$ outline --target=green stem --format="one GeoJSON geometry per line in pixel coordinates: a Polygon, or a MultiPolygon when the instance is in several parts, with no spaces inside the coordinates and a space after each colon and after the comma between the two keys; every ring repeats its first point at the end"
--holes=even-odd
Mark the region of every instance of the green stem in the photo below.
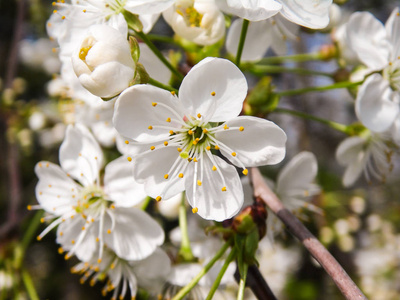
{"type": "Polygon", "coordinates": [[[239,68],[240,67],[240,63],[243,50],[246,37],[249,24],[249,21],[245,19],[243,21],[240,38],[238,47],[237,51],[236,60],[236,64],[239,68]]]}
{"type": "Polygon", "coordinates": [[[180,250],[179,251],[179,257],[183,259],[186,262],[190,262],[195,260],[195,258],[191,250],[190,241],[188,233],[187,214],[187,212],[185,202],[185,193],[182,193],[182,197],[181,202],[179,209],[179,225],[181,232],[182,237],[180,250]]]}
{"type": "Polygon", "coordinates": [[[178,79],[183,80],[183,75],[173,66],[171,64],[163,55],[158,49],[146,35],[142,32],[135,31],[138,37],[139,36],[142,40],[143,42],[147,44],[147,45],[153,52],[163,63],[172,73],[176,75],[178,79]]]}
{"type": "Polygon", "coordinates": [[[301,89],[293,90],[286,91],[276,92],[277,95],[282,96],[289,96],[302,94],[310,92],[319,91],[325,91],[334,89],[355,87],[363,83],[363,81],[359,81],[357,82],[340,82],[330,85],[326,86],[314,87],[310,87],[301,89]]]}
{"type": "Polygon", "coordinates": [[[333,75],[329,73],[311,70],[300,68],[289,68],[281,66],[267,65],[251,65],[248,67],[244,66],[244,69],[247,69],[257,75],[263,75],[266,73],[293,73],[303,75],[313,75],[324,76],[332,78],[333,75]]]}
{"type": "Polygon", "coordinates": [[[241,277],[239,285],[239,290],[237,298],[237,300],[242,300],[244,299],[244,295],[246,283],[248,267],[249,266],[245,263],[244,262],[243,274],[244,272],[243,277],[241,277]]]}
{"type": "Polygon", "coordinates": [[[284,63],[288,61],[295,62],[302,62],[316,60],[322,60],[322,55],[318,52],[314,53],[306,53],[287,56],[266,57],[257,62],[259,64],[279,64],[284,63]]]}
{"type": "Polygon", "coordinates": [[[152,41],[162,42],[164,43],[173,44],[177,46],[182,46],[179,43],[172,38],[167,36],[158,35],[154,34],[147,34],[147,37],[152,41]]]}
{"type": "Polygon", "coordinates": [[[152,199],[151,197],[146,197],[143,201],[141,208],[144,212],[145,211],[150,203],[152,199]]]}
{"type": "Polygon", "coordinates": [[[149,83],[151,85],[167,90],[173,92],[178,93],[178,90],[168,85],[166,85],[152,78],[149,78],[148,84],[149,83]]]}
{"type": "Polygon", "coordinates": [[[177,293],[172,299],[173,300],[179,300],[184,298],[194,287],[206,273],[210,270],[217,260],[219,260],[230,246],[231,244],[231,239],[229,239],[216,254],[204,268],[193,278],[189,284],[188,284],[177,293]]]}
{"type": "Polygon", "coordinates": [[[236,252],[236,248],[233,248],[230,253],[228,257],[226,259],[224,264],[221,269],[208,294],[206,300],[211,300],[214,294],[218,288],[223,277],[229,265],[233,260],[236,256],[237,250],[236,252]]]}
{"type": "Polygon", "coordinates": [[[292,115],[306,119],[316,121],[323,124],[327,125],[333,129],[344,133],[348,135],[352,135],[352,131],[350,127],[336,122],[320,118],[312,115],[297,111],[281,108],[277,108],[272,112],[283,113],[284,113],[292,115]]]}
{"type": "Polygon", "coordinates": [[[26,288],[26,290],[31,300],[39,300],[39,298],[35,288],[31,277],[27,270],[23,269],[22,272],[22,279],[26,288]]]}

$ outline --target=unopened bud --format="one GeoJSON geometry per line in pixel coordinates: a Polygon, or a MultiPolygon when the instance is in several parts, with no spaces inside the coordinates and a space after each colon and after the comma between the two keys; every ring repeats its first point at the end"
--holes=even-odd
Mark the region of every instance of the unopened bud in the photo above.
{"type": "Polygon", "coordinates": [[[334,58],[338,55],[336,46],[332,44],[328,45],[322,45],[319,51],[320,55],[322,60],[329,60],[334,58]]]}

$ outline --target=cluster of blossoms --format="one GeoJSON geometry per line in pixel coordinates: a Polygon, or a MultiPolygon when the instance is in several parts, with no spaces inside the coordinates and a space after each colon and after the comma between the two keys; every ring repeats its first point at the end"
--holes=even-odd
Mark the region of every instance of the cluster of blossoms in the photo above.
{"type": "MultiPolygon", "coordinates": [[[[235,217],[251,197],[242,189],[250,168],[278,164],[285,158],[287,134],[277,125],[263,118],[242,115],[243,106],[248,95],[247,79],[239,67],[227,59],[212,57],[200,58],[184,76],[173,64],[174,56],[165,57],[155,49],[148,36],[161,14],[184,45],[209,46],[224,42],[228,55],[235,55],[241,47],[243,61],[253,62],[262,59],[269,48],[279,55],[287,54],[287,41],[297,41],[300,26],[316,30],[327,27],[332,0],[270,0],[258,1],[236,0],[121,0],[54,1],[54,11],[47,23],[48,35],[58,43],[58,52],[61,63],[60,75],[49,84],[50,95],[61,100],[67,128],[59,152],[60,166],[48,161],[40,161],[34,169],[39,179],[36,189],[37,205],[30,207],[46,211],[43,221],[50,224],[37,238],[41,239],[51,230],[57,227],[57,242],[66,259],[74,255],[81,261],[72,269],[93,285],[108,276],[103,292],[124,298],[128,290],[134,300],[139,285],[156,290],[154,282],[164,283],[168,275],[172,285],[186,285],[190,277],[213,258],[202,250],[210,245],[193,246],[193,253],[199,260],[172,267],[170,258],[161,248],[165,233],[158,221],[145,211],[150,197],[159,202],[187,199],[195,217],[221,222],[235,217]],[[117,147],[120,157],[106,164],[102,147],[117,147]],[[235,17],[227,33],[225,19],[228,14],[235,17]],[[241,39],[245,28],[247,32],[246,40],[241,39]]],[[[355,13],[335,34],[341,53],[350,53],[358,68],[353,74],[354,81],[362,81],[355,101],[355,113],[364,127],[360,134],[345,139],[337,148],[337,160],[347,167],[343,182],[347,186],[352,185],[364,170],[367,179],[374,177],[381,179],[393,169],[392,154],[400,144],[400,16],[397,8],[384,26],[368,13],[355,13]]],[[[316,156],[309,152],[302,152],[293,158],[280,172],[272,188],[288,209],[302,218],[306,218],[301,209],[305,207],[319,214],[321,210],[308,202],[321,191],[314,182],[318,169],[316,156]]],[[[270,239],[282,231],[283,226],[270,211],[267,224],[270,239]]],[[[185,237],[175,239],[172,235],[171,240],[179,244],[185,237]]]]}

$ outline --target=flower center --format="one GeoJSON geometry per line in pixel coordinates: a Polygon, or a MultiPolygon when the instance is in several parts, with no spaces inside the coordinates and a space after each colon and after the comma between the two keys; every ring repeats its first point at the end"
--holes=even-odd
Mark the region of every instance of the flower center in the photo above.
{"type": "Polygon", "coordinates": [[[100,215],[102,209],[110,206],[111,202],[106,200],[106,196],[102,188],[95,185],[89,186],[84,188],[81,192],[81,196],[78,202],[76,207],[74,208],[77,213],[82,214],[88,214],[94,217],[100,215]]]}
{"type": "Polygon", "coordinates": [[[185,22],[188,27],[200,27],[203,16],[204,15],[200,13],[193,7],[193,3],[189,5],[177,5],[176,8],[176,12],[183,17],[183,18],[185,22]]]}
{"type": "Polygon", "coordinates": [[[397,59],[392,62],[390,62],[388,66],[383,70],[383,77],[389,81],[390,83],[391,88],[396,91],[400,91],[400,57],[397,58],[397,59]]]}

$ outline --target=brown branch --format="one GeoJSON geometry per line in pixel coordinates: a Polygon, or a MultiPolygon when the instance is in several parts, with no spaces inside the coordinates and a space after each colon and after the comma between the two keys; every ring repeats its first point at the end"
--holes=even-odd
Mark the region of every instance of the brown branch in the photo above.
{"type": "Polygon", "coordinates": [[[266,184],[258,168],[251,168],[250,172],[254,190],[254,196],[262,199],[287,227],[289,231],[298,239],[301,241],[306,248],[325,270],[332,279],[346,299],[352,300],[363,299],[367,299],[361,291],[338,262],[336,260],[318,240],[312,234],[289,210],[284,207],[282,203],[266,184]]]}

